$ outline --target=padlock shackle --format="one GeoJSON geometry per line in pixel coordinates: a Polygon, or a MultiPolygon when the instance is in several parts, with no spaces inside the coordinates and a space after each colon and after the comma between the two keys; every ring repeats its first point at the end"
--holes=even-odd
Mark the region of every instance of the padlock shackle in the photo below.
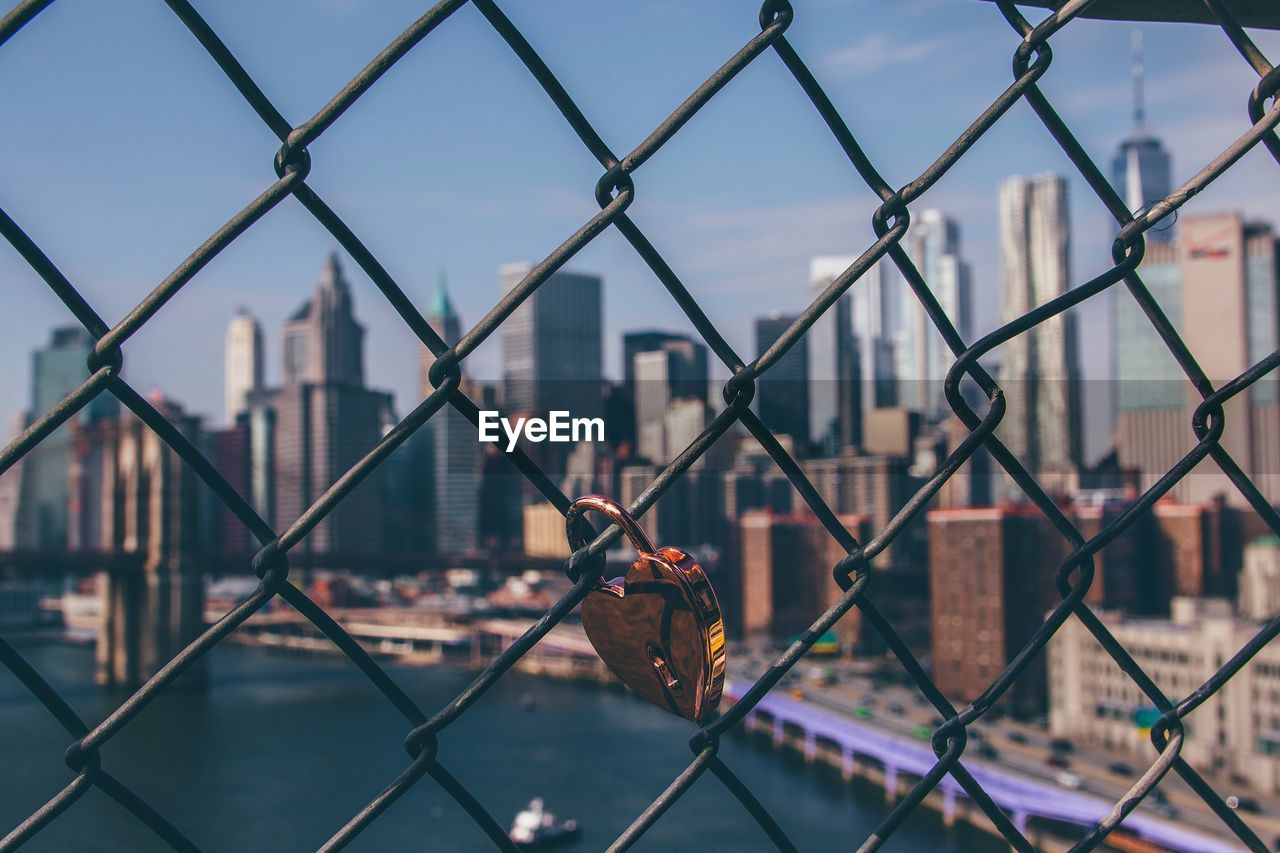
{"type": "Polygon", "coordinates": [[[578,534],[578,522],[587,510],[594,510],[605,516],[622,530],[639,553],[646,555],[655,553],[654,547],[644,531],[626,509],[612,499],[598,495],[588,495],[576,499],[570,506],[565,515],[566,531],[571,550],[577,551],[586,546],[589,542],[578,534]]]}

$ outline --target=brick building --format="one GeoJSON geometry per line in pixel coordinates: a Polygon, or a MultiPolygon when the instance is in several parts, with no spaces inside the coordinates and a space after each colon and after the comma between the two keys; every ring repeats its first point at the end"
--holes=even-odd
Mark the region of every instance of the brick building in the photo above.
{"type": "MultiPolygon", "coordinates": [[[[1038,510],[1019,506],[938,510],[928,513],[933,678],[944,694],[967,703],[981,694],[1002,671],[1041,624],[1047,611],[1059,601],[1053,575],[1069,552],[1064,540],[1038,510]]],[[[1015,713],[1032,716],[1045,708],[1045,669],[1043,656],[1038,656],[1015,682],[1006,697],[1015,713]]]]}

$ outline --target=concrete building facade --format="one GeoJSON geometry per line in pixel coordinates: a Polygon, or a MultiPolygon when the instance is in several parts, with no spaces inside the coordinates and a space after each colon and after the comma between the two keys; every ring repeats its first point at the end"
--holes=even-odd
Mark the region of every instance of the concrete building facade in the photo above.
{"type": "MultiPolygon", "coordinates": [[[[1147,728],[1159,715],[1148,699],[1077,619],[1068,620],[1048,645],[1050,729],[1055,736],[1073,738],[1143,757],[1153,756],[1147,728]]],[[[1195,768],[1238,778],[1266,793],[1280,792],[1280,648],[1273,644],[1266,646],[1213,697],[1185,719],[1186,738],[1180,755],[1195,768]]],[[[1263,626],[1259,623],[1235,618],[1230,600],[1177,598],[1170,619],[1134,619],[1111,613],[1100,614],[1104,625],[1168,697],[1183,697],[1203,684],[1263,626]]]]}

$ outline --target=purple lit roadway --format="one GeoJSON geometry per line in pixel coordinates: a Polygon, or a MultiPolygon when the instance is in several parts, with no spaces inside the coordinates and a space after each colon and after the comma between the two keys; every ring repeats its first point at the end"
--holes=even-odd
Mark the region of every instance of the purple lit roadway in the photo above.
{"type": "MultiPolygon", "coordinates": [[[[828,712],[802,700],[769,693],[747,717],[765,713],[773,720],[775,740],[781,739],[783,725],[790,725],[804,733],[806,754],[813,755],[818,737],[840,747],[846,771],[851,769],[855,754],[872,758],[884,765],[887,786],[894,786],[900,772],[923,777],[938,761],[931,748],[922,743],[896,737],[873,725],[854,718],[828,712]]],[[[1089,827],[1113,812],[1117,804],[980,763],[966,762],[966,767],[997,804],[1010,812],[1015,825],[1024,830],[1028,817],[1041,817],[1089,827]]],[[[1172,850],[1190,853],[1234,853],[1243,849],[1240,845],[1191,832],[1184,824],[1133,811],[1122,824],[1127,831],[1172,850]]],[[[944,811],[954,808],[955,798],[966,794],[949,774],[939,784],[944,797],[944,811]]],[[[750,686],[739,682],[726,685],[725,697],[736,700],[750,686]]]]}

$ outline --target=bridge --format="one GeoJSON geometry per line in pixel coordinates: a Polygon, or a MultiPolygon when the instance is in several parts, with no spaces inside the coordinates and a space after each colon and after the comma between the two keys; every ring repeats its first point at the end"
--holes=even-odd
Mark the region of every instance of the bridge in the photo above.
{"type": "MultiPolygon", "coordinates": [[[[288,552],[290,571],[327,571],[342,570],[369,577],[388,577],[461,568],[504,574],[517,574],[527,570],[562,571],[565,562],[561,558],[535,557],[512,553],[482,553],[442,554],[423,552],[399,553],[315,553],[299,549],[288,552]]],[[[85,576],[102,571],[115,572],[142,571],[146,562],[146,553],[138,550],[0,549],[0,577],[85,576]]],[[[203,575],[214,577],[247,574],[254,556],[252,552],[195,552],[186,554],[194,570],[203,575]]]]}
{"type": "MultiPolygon", "coordinates": [[[[799,734],[806,759],[815,759],[820,748],[839,750],[842,771],[847,778],[854,774],[856,759],[870,759],[883,766],[886,795],[895,795],[900,776],[924,777],[938,762],[934,753],[925,743],[906,740],[856,718],[828,712],[804,701],[770,692],[755,707],[745,719],[749,727],[771,726],[774,744],[785,743],[789,730],[799,734]]],[[[1015,826],[1025,834],[1029,818],[1037,817],[1087,828],[1112,813],[1115,803],[973,761],[965,766],[996,804],[1008,812],[1015,826]]],[[[1122,823],[1125,831],[1165,849],[1190,853],[1239,853],[1239,845],[1192,832],[1184,825],[1135,810],[1122,823]]],[[[968,796],[949,773],[939,784],[944,822],[953,821],[959,799],[968,796]]],[[[725,689],[726,698],[737,700],[750,685],[731,682],[725,689]]]]}
{"type": "MultiPolygon", "coordinates": [[[[141,541],[143,546],[102,550],[55,549],[0,550],[0,578],[59,578],[97,575],[104,605],[96,646],[96,680],[103,685],[135,687],[145,681],[202,631],[206,623],[204,578],[246,574],[254,556],[250,553],[214,553],[191,547],[167,517],[164,528],[139,536],[121,537],[130,545],[141,541]]],[[[316,553],[299,549],[288,554],[291,576],[305,578],[307,572],[341,570],[364,576],[386,577],[461,568],[501,574],[517,574],[526,570],[561,571],[563,560],[514,554],[484,554],[378,553],[372,554],[316,553]]],[[[184,679],[189,683],[203,677],[203,667],[198,666],[184,679]]],[[[380,638],[379,643],[394,643],[392,638],[380,638]]]]}

